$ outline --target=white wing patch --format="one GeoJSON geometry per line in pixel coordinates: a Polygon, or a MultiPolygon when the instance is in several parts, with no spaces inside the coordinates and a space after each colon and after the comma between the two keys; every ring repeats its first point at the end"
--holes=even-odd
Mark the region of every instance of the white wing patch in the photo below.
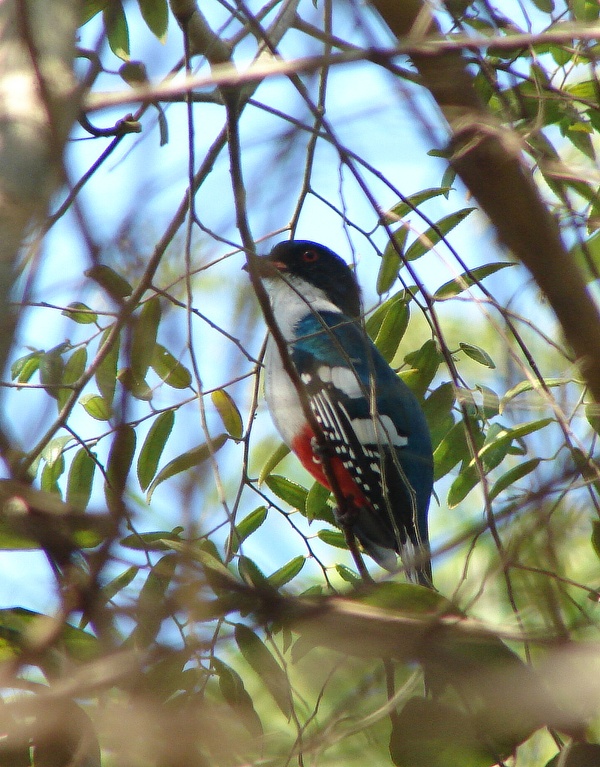
{"type": "Polygon", "coordinates": [[[351,420],[351,425],[359,440],[364,445],[392,445],[396,447],[403,447],[407,445],[408,440],[406,436],[399,434],[391,418],[386,415],[382,415],[376,418],[357,418],[351,420]]]}
{"type": "Polygon", "coordinates": [[[317,369],[317,375],[321,382],[325,384],[331,383],[334,387],[350,398],[357,398],[362,396],[363,392],[361,384],[354,371],[350,368],[342,366],[332,366],[322,365],[317,369]]]}

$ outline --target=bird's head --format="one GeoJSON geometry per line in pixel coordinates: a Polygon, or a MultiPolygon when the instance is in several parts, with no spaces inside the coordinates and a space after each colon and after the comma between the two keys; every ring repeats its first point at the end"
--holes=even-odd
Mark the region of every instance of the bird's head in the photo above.
{"type": "Polygon", "coordinates": [[[360,289],[353,273],[344,260],[327,247],[311,241],[303,240],[291,240],[278,243],[267,256],[257,258],[255,262],[263,279],[282,279],[300,287],[302,282],[307,283],[312,288],[322,292],[327,299],[342,311],[342,313],[354,319],[360,317],[360,289]]]}

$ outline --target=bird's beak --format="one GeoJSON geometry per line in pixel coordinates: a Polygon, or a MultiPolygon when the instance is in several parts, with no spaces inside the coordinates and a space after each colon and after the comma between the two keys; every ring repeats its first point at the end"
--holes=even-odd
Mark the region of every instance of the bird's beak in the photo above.
{"type": "MultiPolygon", "coordinates": [[[[277,260],[273,260],[270,255],[258,256],[248,255],[248,261],[252,260],[252,262],[257,273],[262,277],[271,277],[275,276],[282,271],[287,271],[287,266],[282,262],[277,260]]],[[[241,267],[245,271],[249,272],[248,262],[241,267]]]]}

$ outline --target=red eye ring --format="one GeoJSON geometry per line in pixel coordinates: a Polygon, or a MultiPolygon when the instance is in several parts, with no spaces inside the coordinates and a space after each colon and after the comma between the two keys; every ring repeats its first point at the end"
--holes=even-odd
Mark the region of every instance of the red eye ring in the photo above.
{"type": "Polygon", "coordinates": [[[319,260],[320,256],[318,252],[314,250],[308,250],[302,253],[302,260],[306,263],[313,263],[319,260]]]}

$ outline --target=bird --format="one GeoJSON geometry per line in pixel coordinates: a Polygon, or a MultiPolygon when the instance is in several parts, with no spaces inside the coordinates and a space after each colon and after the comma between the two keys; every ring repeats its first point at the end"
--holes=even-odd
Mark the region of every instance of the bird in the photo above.
{"type": "Polygon", "coordinates": [[[264,389],[266,402],[277,431],[313,478],[330,490],[338,490],[337,521],[351,529],[365,552],[386,570],[396,570],[398,553],[411,582],[433,587],[428,535],[427,517],[433,483],[433,462],[431,440],[425,416],[414,393],[390,366],[367,335],[361,322],[361,291],[354,273],[342,258],[324,245],[308,240],[286,240],[275,245],[268,255],[254,258],[255,268],[267,292],[280,341],[270,332],[264,359],[264,389]],[[285,342],[289,362],[284,362],[279,344],[285,342]]]}

